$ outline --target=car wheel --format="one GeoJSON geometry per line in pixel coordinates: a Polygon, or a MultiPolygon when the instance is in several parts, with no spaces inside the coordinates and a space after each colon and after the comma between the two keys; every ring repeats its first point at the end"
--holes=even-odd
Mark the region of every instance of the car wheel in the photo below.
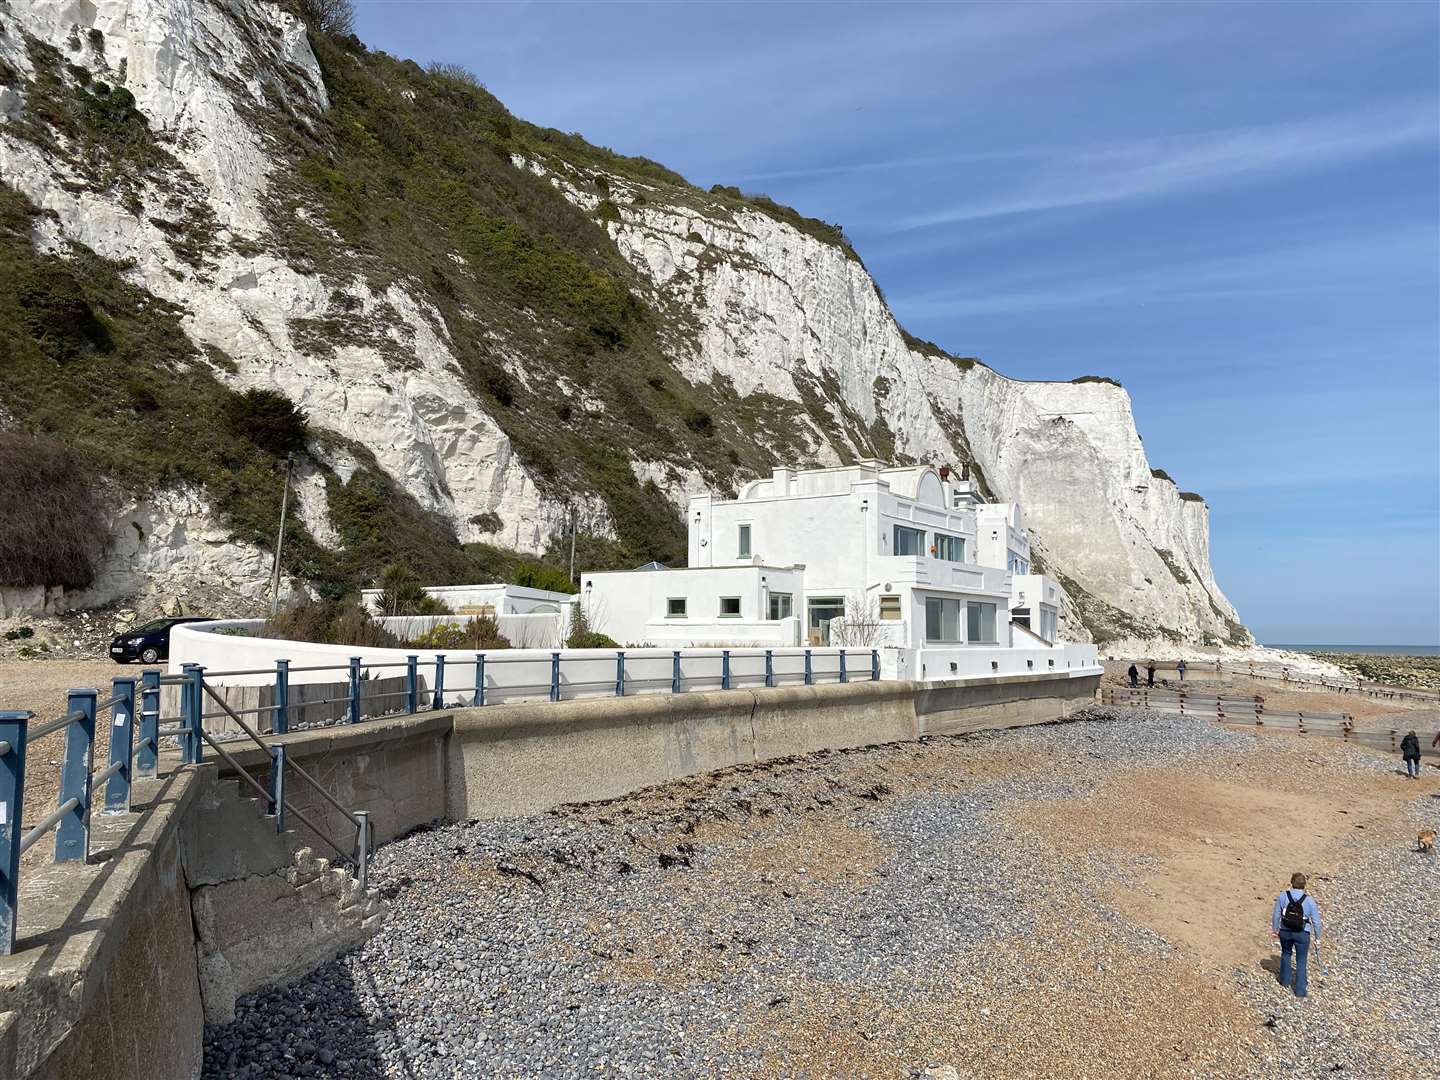
{"type": "Polygon", "coordinates": [[[140,652],[140,660],[145,664],[154,664],[158,662],[159,658],[159,653],[157,648],[153,647],[147,647],[140,652]]]}

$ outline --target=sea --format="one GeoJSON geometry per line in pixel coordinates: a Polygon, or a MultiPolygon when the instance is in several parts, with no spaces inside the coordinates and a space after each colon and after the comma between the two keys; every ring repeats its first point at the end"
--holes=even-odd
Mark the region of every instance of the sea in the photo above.
{"type": "Polygon", "coordinates": [[[1265,643],[1266,647],[1300,652],[1317,653],[1363,654],[1426,657],[1440,656],[1440,645],[1349,645],[1265,643]]]}

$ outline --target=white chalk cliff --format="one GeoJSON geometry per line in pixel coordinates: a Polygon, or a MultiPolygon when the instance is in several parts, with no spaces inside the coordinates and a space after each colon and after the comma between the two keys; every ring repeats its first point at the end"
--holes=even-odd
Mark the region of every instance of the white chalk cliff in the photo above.
{"type": "MultiPolygon", "coordinates": [[[[184,309],[183,328],[196,344],[222,350],[235,364],[221,375],[231,386],[279,388],[321,425],[362,446],[422,507],[450,520],[458,536],[538,552],[577,502],[583,526],[608,532],[614,511],[596,492],[556,492],[516,451],[502,423],[462,379],[454,336],[423,282],[401,279],[376,293],[359,273],[338,284],[358,317],[379,316],[387,341],[338,341],[322,355],[294,332],[297,320],[325,318],[335,302],[337,280],[285,261],[269,244],[266,194],[286,166],[272,157],[254,115],[284,107],[303,125],[331,107],[325,81],[303,25],[279,5],[246,0],[0,0],[0,60],[18,75],[0,88],[0,179],[47,212],[33,239],[40,250],[59,251],[70,240],[111,259],[132,261],[127,279],[184,309]],[[140,212],[116,190],[97,191],[18,130],[32,67],[26,37],[61,49],[67,61],[133,93],[136,106],[184,170],[176,185],[214,214],[214,244],[203,270],[176,253],[165,225],[174,219],[176,191],[146,184],[140,212]],[[278,106],[260,76],[281,70],[289,100],[278,106]],[[396,348],[411,360],[397,370],[396,348]]],[[[706,193],[609,174],[601,185],[532,155],[516,154],[513,167],[541,174],[582,210],[595,212],[608,189],[606,230],[647,291],[689,314],[690,330],[667,339],[669,360],[690,384],[724,382],[742,397],[758,392],[798,406],[783,422],[802,431],[788,464],[823,464],[879,452],[905,460],[974,461],[994,498],[1020,500],[1046,569],[1062,577],[1087,625],[1104,638],[1243,644],[1248,638],[1210,571],[1207,507],[1150,471],[1125,391],[1109,383],[1019,383],[986,367],[910,346],[863,265],[843,249],[766,213],[711,201],[706,193]]],[[[264,588],[268,555],[227,541],[199,494],[163,494],[117,518],[118,541],[97,584],[118,595],[149,573],[171,573],[180,562],[248,594],[264,588]]],[[[714,473],[684,454],[651,455],[630,462],[638,481],[653,480],[677,503],[714,473]]],[[[300,512],[312,536],[333,540],[324,505],[325,486],[313,476],[301,479],[300,512]]],[[[528,356],[499,342],[507,371],[524,383],[528,356]]],[[[334,449],[316,453],[344,480],[348,465],[334,449]]],[[[604,410],[579,387],[566,387],[582,410],[604,410]]]]}

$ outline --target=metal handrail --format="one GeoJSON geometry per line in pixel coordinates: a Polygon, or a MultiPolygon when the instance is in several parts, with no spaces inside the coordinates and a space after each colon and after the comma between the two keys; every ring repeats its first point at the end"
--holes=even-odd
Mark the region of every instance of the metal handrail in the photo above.
{"type": "Polygon", "coordinates": [[[74,811],[80,804],[80,799],[72,796],[60,805],[38,824],[25,834],[20,842],[19,849],[22,854],[52,828],[56,826],[66,815],[74,811]]]}
{"type": "MultiPolygon", "coordinates": [[[[272,798],[271,793],[244,769],[210,734],[202,729],[201,735],[227,764],[248,782],[269,802],[272,798]]],[[[317,826],[302,812],[287,800],[282,800],[285,810],[292,814],[323,840],[346,862],[355,861],[353,856],[346,853],[322,830],[317,826]]]]}
{"type": "MultiPolygon", "coordinates": [[[[118,760],[111,763],[105,768],[94,773],[92,777],[92,785],[98,787],[127,766],[129,762],[118,760]]],[[[132,749],[132,759],[135,754],[132,749]]]]}
{"type": "MultiPolygon", "coordinates": [[[[359,829],[360,821],[355,815],[341,804],[305,770],[296,763],[287,761],[288,767],[292,768],[310,783],[315,790],[359,829]]],[[[253,741],[268,754],[270,748],[253,729],[240,718],[208,684],[203,687],[207,694],[220,705],[253,741]]],[[[214,742],[202,729],[202,734],[206,734],[207,741],[214,742]]]]}
{"type": "Polygon", "coordinates": [[[45,736],[63,728],[84,718],[84,714],[76,711],[67,714],[60,718],[42,725],[27,732],[26,743],[28,745],[45,736]]]}

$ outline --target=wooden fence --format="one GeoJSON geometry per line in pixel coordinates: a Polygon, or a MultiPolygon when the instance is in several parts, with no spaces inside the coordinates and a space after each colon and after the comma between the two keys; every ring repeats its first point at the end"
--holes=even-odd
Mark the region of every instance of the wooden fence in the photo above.
{"type": "MultiPolygon", "coordinates": [[[[1101,702],[1108,705],[1143,708],[1204,718],[1232,727],[1271,730],[1304,735],[1316,735],[1339,739],[1398,754],[1401,740],[1405,734],[1403,730],[1356,728],[1350,714],[1270,709],[1255,698],[1225,697],[1210,693],[1191,694],[1157,689],[1104,686],[1101,690],[1101,702]]],[[[1421,755],[1440,758],[1440,749],[1431,749],[1428,739],[1421,738],[1421,755]]]]}

